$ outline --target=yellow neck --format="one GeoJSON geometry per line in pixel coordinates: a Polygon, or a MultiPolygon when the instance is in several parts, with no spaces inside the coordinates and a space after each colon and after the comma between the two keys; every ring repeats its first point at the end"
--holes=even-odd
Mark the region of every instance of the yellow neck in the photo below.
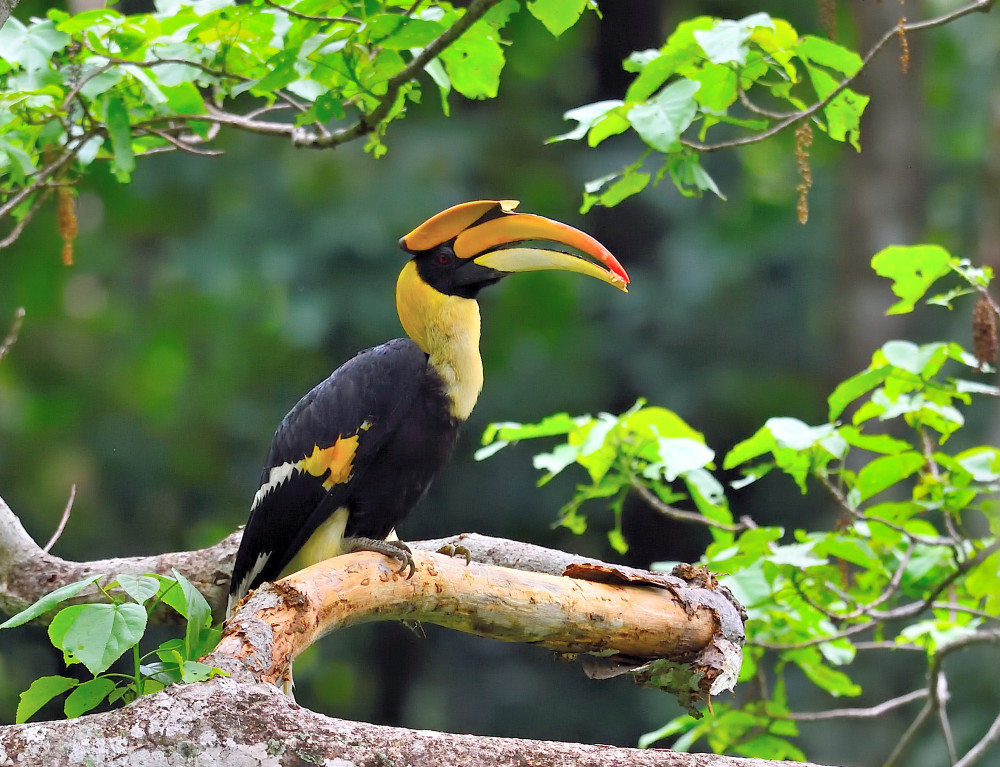
{"type": "Polygon", "coordinates": [[[473,299],[445,295],[434,289],[420,278],[414,262],[410,260],[399,275],[396,292],[397,311],[405,331],[429,357],[429,362],[444,381],[445,391],[451,402],[452,415],[464,421],[471,414],[483,384],[483,369],[479,350],[480,330],[480,317],[478,303],[473,299]]]}

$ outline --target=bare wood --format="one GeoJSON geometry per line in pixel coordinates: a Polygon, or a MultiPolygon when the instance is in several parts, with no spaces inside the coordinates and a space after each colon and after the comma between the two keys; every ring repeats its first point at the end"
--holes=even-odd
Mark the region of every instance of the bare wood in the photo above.
{"type": "MultiPolygon", "coordinates": [[[[741,658],[742,631],[736,643],[723,636],[721,610],[705,598],[691,598],[681,590],[712,591],[711,585],[691,587],[679,578],[680,589],[667,579],[647,573],[628,583],[609,583],[484,565],[417,550],[412,553],[416,573],[409,579],[400,574],[395,563],[373,552],[358,552],[333,558],[258,589],[243,601],[228,624],[218,648],[204,661],[242,677],[279,685],[290,679],[291,664],[298,655],[325,634],[357,624],[379,620],[403,620],[430,623],[494,639],[527,643],[570,655],[589,653],[600,656],[585,663],[586,672],[599,677],[631,674],[638,682],[674,692],[688,708],[699,698],[733,688],[741,658]]],[[[585,578],[593,574],[593,569],[576,568],[585,578]]],[[[614,569],[603,565],[598,571],[604,576],[614,569]]],[[[733,614],[737,609],[727,600],[723,600],[733,614]]]]}
{"type": "Polygon", "coordinates": [[[231,679],[215,679],[210,682],[172,687],[122,709],[72,720],[0,727],[0,765],[14,764],[34,766],[91,763],[109,767],[146,767],[150,764],[225,767],[250,764],[271,767],[293,764],[324,764],[345,767],[380,765],[407,765],[411,767],[627,767],[819,767],[800,763],[602,746],[431,732],[332,719],[298,706],[270,685],[240,684],[231,679]]]}

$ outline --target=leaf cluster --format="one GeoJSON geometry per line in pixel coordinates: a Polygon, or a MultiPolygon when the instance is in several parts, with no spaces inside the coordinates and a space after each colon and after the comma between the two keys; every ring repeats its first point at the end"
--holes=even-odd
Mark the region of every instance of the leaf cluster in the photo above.
{"type": "MultiPolygon", "coordinates": [[[[624,496],[632,489],[670,518],[707,525],[713,538],[702,560],[748,609],[747,644],[741,681],[755,683],[759,695],[741,705],[716,703],[706,721],[683,716],[642,739],[644,744],[675,736],[673,748],[683,750],[702,738],[716,751],[765,758],[804,759],[792,739],[797,733],[797,717],[787,695],[788,675],[794,673],[834,697],[858,697],[863,689],[848,669],[860,649],[920,649],[927,659],[926,686],[904,700],[925,698],[947,718],[937,694],[944,656],[972,644],[995,641],[1000,620],[1000,449],[989,444],[949,451],[950,439],[967,424],[964,412],[976,397],[1000,397],[999,388],[975,378],[988,367],[954,341],[922,344],[895,339],[874,352],[870,366],[839,384],[829,396],[829,422],[813,426],[794,418],[774,417],[724,455],[721,469],[743,474],[730,484],[737,490],[775,471],[789,476],[804,495],[818,489],[832,496],[841,518],[832,530],[815,530],[805,521],[794,530],[734,520],[722,483],[713,474],[714,453],[700,434],[669,410],[641,403],[619,416],[553,416],[537,424],[495,424],[486,431],[480,459],[515,441],[556,436],[565,440],[533,460],[544,481],[576,463],[587,475],[561,513],[561,522],[577,533],[587,528],[581,506],[590,499],[607,498],[616,522],[610,541],[621,552],[626,546],[619,526],[624,496]],[[676,509],[674,504],[687,502],[693,510],[676,509]]],[[[927,304],[948,306],[967,293],[985,296],[992,270],[976,268],[937,246],[888,247],[872,259],[874,271],[889,278],[900,300],[890,312],[910,311],[940,278],[951,275],[958,285],[926,298],[927,304]]]]}
{"type": "Polygon", "coordinates": [[[53,646],[62,651],[65,665],[82,664],[94,678],[83,682],[71,677],[55,675],[38,678],[21,694],[16,716],[17,723],[23,723],[53,699],[65,693],[64,712],[68,718],[75,718],[99,706],[104,702],[127,704],[139,696],[156,692],[173,683],[203,681],[224,672],[196,660],[212,650],[218,642],[220,631],[212,626],[211,609],[201,593],[175,569],[172,577],[157,575],[119,575],[108,581],[108,575],[98,574],[57,589],[0,625],[0,629],[15,628],[38,618],[91,587],[98,588],[108,601],[64,606],[52,618],[48,628],[48,636],[53,646]],[[146,631],[149,614],[162,603],[185,618],[185,636],[167,640],[150,652],[140,655],[139,644],[146,631]],[[111,666],[131,650],[132,673],[110,672],[111,666]]]}
{"type": "MultiPolygon", "coordinates": [[[[23,23],[12,16],[0,31],[0,217],[10,215],[23,224],[54,188],[73,183],[94,161],[107,161],[118,181],[129,182],[138,156],[179,149],[198,154],[219,153],[204,146],[224,127],[289,139],[299,146],[325,148],[367,136],[366,150],[378,158],[387,151],[385,137],[388,126],[422,98],[421,73],[429,75],[447,115],[452,90],[469,99],[495,98],[505,60],[501,30],[521,5],[515,0],[476,0],[465,8],[447,2],[415,3],[396,0],[301,0],[284,5],[272,0],[238,3],[231,0],[159,0],[153,13],[126,15],[110,7],[71,14],[52,8],[46,18],[23,23]]],[[[527,8],[556,35],[573,25],[591,4],[585,0],[568,3],[534,0],[527,8]]]]}
{"type": "Polygon", "coordinates": [[[751,140],[759,140],[796,121],[808,119],[831,138],[859,148],[860,118],[870,99],[846,86],[845,82],[859,72],[863,61],[857,53],[826,38],[800,34],[786,21],[759,12],[739,20],[700,16],[681,23],[661,48],[632,53],[624,62],[624,69],[636,75],[622,100],[605,100],[566,111],[565,119],[578,123],[574,129],[549,141],[584,140],[593,148],[609,138],[632,130],[647,147],[638,159],[621,170],[590,181],[585,186],[582,211],[597,205],[613,206],[668,176],[682,195],[698,195],[707,190],[724,197],[715,182],[702,165],[700,155],[706,151],[747,142],[746,138],[728,139],[716,145],[703,143],[716,125],[747,132],[751,140]],[[658,169],[646,170],[651,157],[661,163],[658,169]]]}

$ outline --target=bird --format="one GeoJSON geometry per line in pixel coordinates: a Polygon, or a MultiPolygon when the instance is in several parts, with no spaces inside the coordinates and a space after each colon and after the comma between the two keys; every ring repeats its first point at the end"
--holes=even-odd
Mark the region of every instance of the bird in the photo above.
{"type": "Polygon", "coordinates": [[[282,420],[273,437],[234,564],[226,616],[231,616],[243,596],[263,583],[340,554],[361,550],[376,551],[399,562],[397,574],[414,572],[411,550],[395,536],[395,526],[410,512],[451,457],[461,425],[469,418],[483,385],[483,367],[479,349],[481,322],[477,294],[512,273],[540,270],[562,270],[585,274],[627,292],[629,277],[617,259],[598,240],[566,224],[536,215],[516,212],[516,200],[481,200],[457,204],[433,216],[400,239],[399,246],[409,257],[397,279],[395,295],[399,318],[406,336],[360,352],[302,397],[282,420]]]}

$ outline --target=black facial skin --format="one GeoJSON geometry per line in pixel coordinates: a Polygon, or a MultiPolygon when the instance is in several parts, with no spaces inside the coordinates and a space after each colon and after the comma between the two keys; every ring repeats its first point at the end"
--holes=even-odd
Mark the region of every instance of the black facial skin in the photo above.
{"type": "Polygon", "coordinates": [[[453,240],[427,250],[414,253],[414,260],[419,274],[425,282],[443,294],[475,299],[482,288],[494,284],[504,277],[506,273],[476,264],[474,260],[458,258],[453,252],[453,240]]]}

